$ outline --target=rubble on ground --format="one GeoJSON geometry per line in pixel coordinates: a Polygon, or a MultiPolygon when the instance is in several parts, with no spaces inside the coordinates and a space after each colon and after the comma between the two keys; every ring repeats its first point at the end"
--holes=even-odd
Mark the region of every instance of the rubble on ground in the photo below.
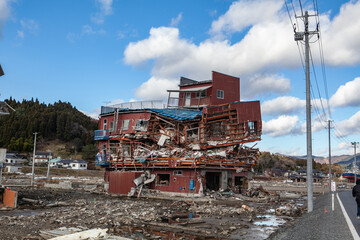
{"type": "Polygon", "coordinates": [[[212,237],[222,239],[237,236],[249,236],[256,233],[256,229],[253,229],[254,222],[262,219],[258,217],[272,209],[276,209],[272,214],[277,217],[296,217],[302,213],[302,208],[293,202],[280,200],[276,201],[257,201],[259,196],[265,194],[265,198],[271,199],[273,194],[266,194],[258,188],[257,193],[252,197],[239,194],[228,194],[228,191],[214,192],[203,198],[166,198],[161,196],[131,197],[121,197],[89,192],[77,189],[68,190],[64,189],[28,188],[23,188],[19,190],[19,209],[12,211],[0,211],[0,231],[5,234],[3,239],[23,239],[27,236],[39,237],[40,232],[57,229],[61,227],[85,229],[99,228],[103,229],[107,228],[109,234],[130,238],[161,239],[171,239],[175,237],[189,239],[196,237],[212,237]]]}
{"type": "Polygon", "coordinates": [[[246,196],[253,198],[264,199],[264,200],[269,201],[276,202],[280,200],[280,195],[274,192],[272,192],[264,190],[262,186],[260,184],[260,186],[255,188],[251,188],[246,191],[246,196]]]}

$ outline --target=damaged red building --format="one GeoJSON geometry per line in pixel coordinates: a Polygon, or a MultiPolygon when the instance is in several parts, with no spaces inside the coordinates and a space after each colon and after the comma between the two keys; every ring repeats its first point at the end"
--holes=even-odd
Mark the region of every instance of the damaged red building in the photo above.
{"type": "Polygon", "coordinates": [[[158,101],[129,103],[102,107],[99,122],[99,129],[95,133],[95,138],[99,151],[96,157],[96,164],[106,168],[105,179],[109,184],[109,192],[119,194],[140,194],[144,189],[148,189],[181,194],[201,195],[206,191],[211,190],[230,189],[238,191],[247,187],[247,180],[251,178],[252,168],[259,156],[259,150],[255,148],[256,142],[260,140],[262,131],[260,105],[260,101],[240,101],[240,79],[235,77],[212,71],[212,79],[207,81],[197,81],[181,77],[178,90],[168,90],[169,96],[166,106],[158,101]],[[250,146],[245,146],[247,142],[250,146]]]}

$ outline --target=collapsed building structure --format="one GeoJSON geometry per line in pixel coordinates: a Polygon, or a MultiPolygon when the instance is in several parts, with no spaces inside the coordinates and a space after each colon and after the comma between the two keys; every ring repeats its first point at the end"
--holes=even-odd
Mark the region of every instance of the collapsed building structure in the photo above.
{"type": "Polygon", "coordinates": [[[255,148],[256,142],[260,140],[262,131],[260,107],[259,101],[240,101],[240,79],[235,77],[212,71],[212,80],[206,81],[195,81],[181,76],[179,90],[168,90],[169,96],[167,106],[158,101],[129,103],[102,107],[99,122],[99,129],[95,133],[95,138],[99,151],[96,157],[96,164],[106,168],[105,179],[109,184],[109,192],[119,194],[130,194],[139,193],[143,187],[168,192],[201,195],[207,190],[231,189],[236,190],[247,188],[247,179],[251,177],[252,167],[259,156],[259,150],[255,148]],[[251,143],[251,147],[245,146],[244,143],[251,143]]]}

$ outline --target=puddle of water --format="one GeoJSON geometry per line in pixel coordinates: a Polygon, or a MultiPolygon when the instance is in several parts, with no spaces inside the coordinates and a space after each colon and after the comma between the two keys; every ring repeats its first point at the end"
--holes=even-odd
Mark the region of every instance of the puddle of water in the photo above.
{"type": "Polygon", "coordinates": [[[25,209],[20,209],[22,210],[17,210],[7,211],[2,213],[1,216],[25,216],[23,217],[34,216],[38,215],[42,212],[33,210],[25,209]]]}
{"type": "Polygon", "coordinates": [[[276,227],[280,226],[285,223],[286,223],[286,221],[282,219],[277,217],[274,215],[263,215],[258,217],[264,217],[264,219],[259,221],[255,221],[254,224],[258,226],[276,227]]]}

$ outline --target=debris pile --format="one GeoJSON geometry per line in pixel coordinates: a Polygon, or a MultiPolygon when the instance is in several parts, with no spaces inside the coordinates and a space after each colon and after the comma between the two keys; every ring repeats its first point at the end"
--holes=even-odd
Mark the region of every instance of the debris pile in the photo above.
{"type": "MultiPolygon", "coordinates": [[[[94,194],[87,192],[71,190],[53,189],[24,189],[19,191],[19,197],[21,204],[18,210],[0,212],[0,230],[4,239],[14,239],[14,231],[19,239],[28,236],[33,236],[45,231],[57,229],[61,227],[85,229],[104,228],[109,229],[109,234],[132,238],[142,238],[149,239],[164,238],[173,239],[177,233],[181,237],[190,238],[190,236],[205,237],[230,238],[232,236],[244,235],[248,236],[254,232],[252,228],[254,222],[258,220],[258,216],[265,213],[269,208],[273,208],[275,204],[279,207],[279,203],[258,203],[255,198],[251,198],[235,194],[231,197],[219,197],[215,199],[208,197],[197,199],[175,199],[170,200],[150,198],[142,198],[114,197],[107,195],[94,194]]],[[[295,212],[278,215],[296,216],[295,212]]],[[[288,205],[286,209],[295,209],[293,205],[288,205]]],[[[276,215],[281,212],[276,210],[276,215]]]]}
{"type": "Polygon", "coordinates": [[[297,217],[302,215],[303,208],[298,205],[290,202],[286,204],[285,207],[280,207],[275,210],[275,214],[279,216],[284,215],[286,216],[297,217]]]}
{"type": "Polygon", "coordinates": [[[255,188],[251,188],[246,191],[246,196],[253,198],[264,199],[268,201],[274,201],[276,202],[280,200],[280,195],[276,193],[264,190],[262,186],[260,185],[259,187],[255,188]]]}

